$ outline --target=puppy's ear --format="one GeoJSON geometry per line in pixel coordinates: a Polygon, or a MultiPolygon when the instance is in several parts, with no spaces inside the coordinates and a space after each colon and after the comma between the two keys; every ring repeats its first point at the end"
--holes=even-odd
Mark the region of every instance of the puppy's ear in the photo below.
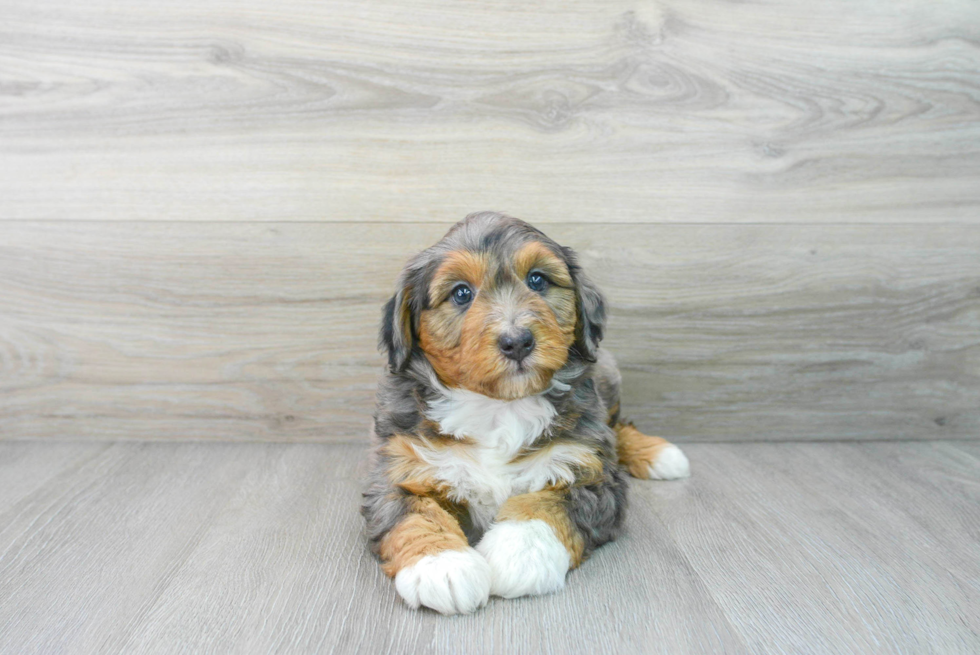
{"type": "Polygon", "coordinates": [[[584,359],[590,362],[595,362],[597,357],[599,344],[603,337],[606,314],[604,297],[599,290],[584,273],[577,263],[574,251],[569,248],[562,248],[575,286],[578,317],[575,334],[575,342],[574,346],[584,359]]]}
{"type": "Polygon", "coordinates": [[[379,349],[387,353],[390,371],[395,372],[403,371],[412,353],[415,343],[412,310],[412,288],[403,280],[399,280],[399,291],[384,305],[381,327],[379,337],[379,349]]]}

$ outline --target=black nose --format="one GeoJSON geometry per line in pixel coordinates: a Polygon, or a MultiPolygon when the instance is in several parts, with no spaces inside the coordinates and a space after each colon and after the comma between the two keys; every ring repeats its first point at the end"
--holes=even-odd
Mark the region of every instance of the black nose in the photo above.
{"type": "Polygon", "coordinates": [[[526,328],[520,328],[508,331],[502,334],[498,339],[498,346],[502,353],[508,358],[520,362],[534,349],[535,342],[532,332],[526,328]]]}

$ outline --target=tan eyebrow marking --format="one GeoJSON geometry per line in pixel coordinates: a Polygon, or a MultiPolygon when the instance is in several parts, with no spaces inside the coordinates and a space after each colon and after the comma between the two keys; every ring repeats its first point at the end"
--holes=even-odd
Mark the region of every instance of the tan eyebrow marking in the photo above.
{"type": "Polygon", "coordinates": [[[564,262],[553,253],[549,248],[539,241],[532,241],[525,245],[515,254],[514,261],[515,271],[522,280],[533,270],[537,270],[541,272],[558,286],[571,287],[573,283],[567,267],[564,262]]]}
{"type": "Polygon", "coordinates": [[[489,262],[485,253],[477,253],[463,250],[449,253],[434,275],[429,292],[429,303],[434,306],[446,298],[454,286],[460,282],[465,282],[471,285],[475,290],[481,286],[486,278],[489,266],[489,262]]]}

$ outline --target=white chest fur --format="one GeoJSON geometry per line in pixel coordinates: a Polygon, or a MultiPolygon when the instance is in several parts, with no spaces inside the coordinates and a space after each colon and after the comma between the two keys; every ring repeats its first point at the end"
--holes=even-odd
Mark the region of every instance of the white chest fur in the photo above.
{"type": "Polygon", "coordinates": [[[561,481],[570,482],[574,479],[573,465],[587,454],[588,448],[580,444],[566,443],[555,445],[539,454],[523,457],[514,462],[515,457],[548,429],[556,413],[553,405],[539,395],[512,401],[501,401],[468,391],[447,389],[439,399],[429,405],[428,417],[439,424],[443,433],[475,442],[473,446],[465,449],[451,449],[419,448],[419,455],[433,467],[432,475],[452,486],[454,499],[467,502],[473,522],[483,527],[488,526],[502,503],[511,496],[540,490],[549,484],[561,481]]]}

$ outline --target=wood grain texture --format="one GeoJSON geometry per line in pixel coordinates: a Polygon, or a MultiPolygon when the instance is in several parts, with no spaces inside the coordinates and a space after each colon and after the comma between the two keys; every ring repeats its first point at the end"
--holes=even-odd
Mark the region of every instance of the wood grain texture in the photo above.
{"type": "Polygon", "coordinates": [[[976,222],[980,216],[980,5],[970,0],[829,0],[818,3],[738,3],[710,0],[515,3],[427,0],[416,2],[282,1],[175,1],[156,8],[137,1],[3,0],[0,34],[0,219],[412,221],[443,222],[484,207],[504,210],[542,222],[976,222]]]}
{"type": "Polygon", "coordinates": [[[823,444],[692,444],[688,449],[695,477],[678,483],[633,482],[626,534],[569,575],[566,589],[556,595],[512,601],[496,599],[477,615],[451,618],[405,608],[367,550],[356,510],[363,446],[330,444],[74,444],[84,462],[65,469],[62,444],[0,442],[0,481],[16,470],[48,481],[0,512],[0,651],[28,654],[53,652],[146,653],[164,652],[417,653],[471,652],[556,653],[605,652],[735,653],[808,652],[974,653],[980,646],[980,556],[980,451],[975,443],[823,444]]]}
{"type": "Polygon", "coordinates": [[[693,488],[663,487],[662,494],[635,493],[632,512],[655,511],[727,616],[737,615],[739,632],[752,652],[814,652],[967,653],[977,650],[980,631],[980,539],[977,509],[980,505],[980,465],[975,444],[881,442],[872,444],[721,444],[693,449],[696,464],[693,488]]]}
{"type": "MultiPolygon", "coordinates": [[[[366,436],[381,362],[375,346],[380,309],[404,260],[442,235],[441,225],[65,223],[10,222],[0,225],[0,427],[1,437],[271,440],[332,440],[366,436]]],[[[625,376],[623,409],[646,430],[679,440],[977,438],[980,428],[980,226],[622,226],[565,224],[549,226],[551,236],[578,249],[585,267],[609,297],[611,318],[605,344],[619,360],[625,376]]]]}

